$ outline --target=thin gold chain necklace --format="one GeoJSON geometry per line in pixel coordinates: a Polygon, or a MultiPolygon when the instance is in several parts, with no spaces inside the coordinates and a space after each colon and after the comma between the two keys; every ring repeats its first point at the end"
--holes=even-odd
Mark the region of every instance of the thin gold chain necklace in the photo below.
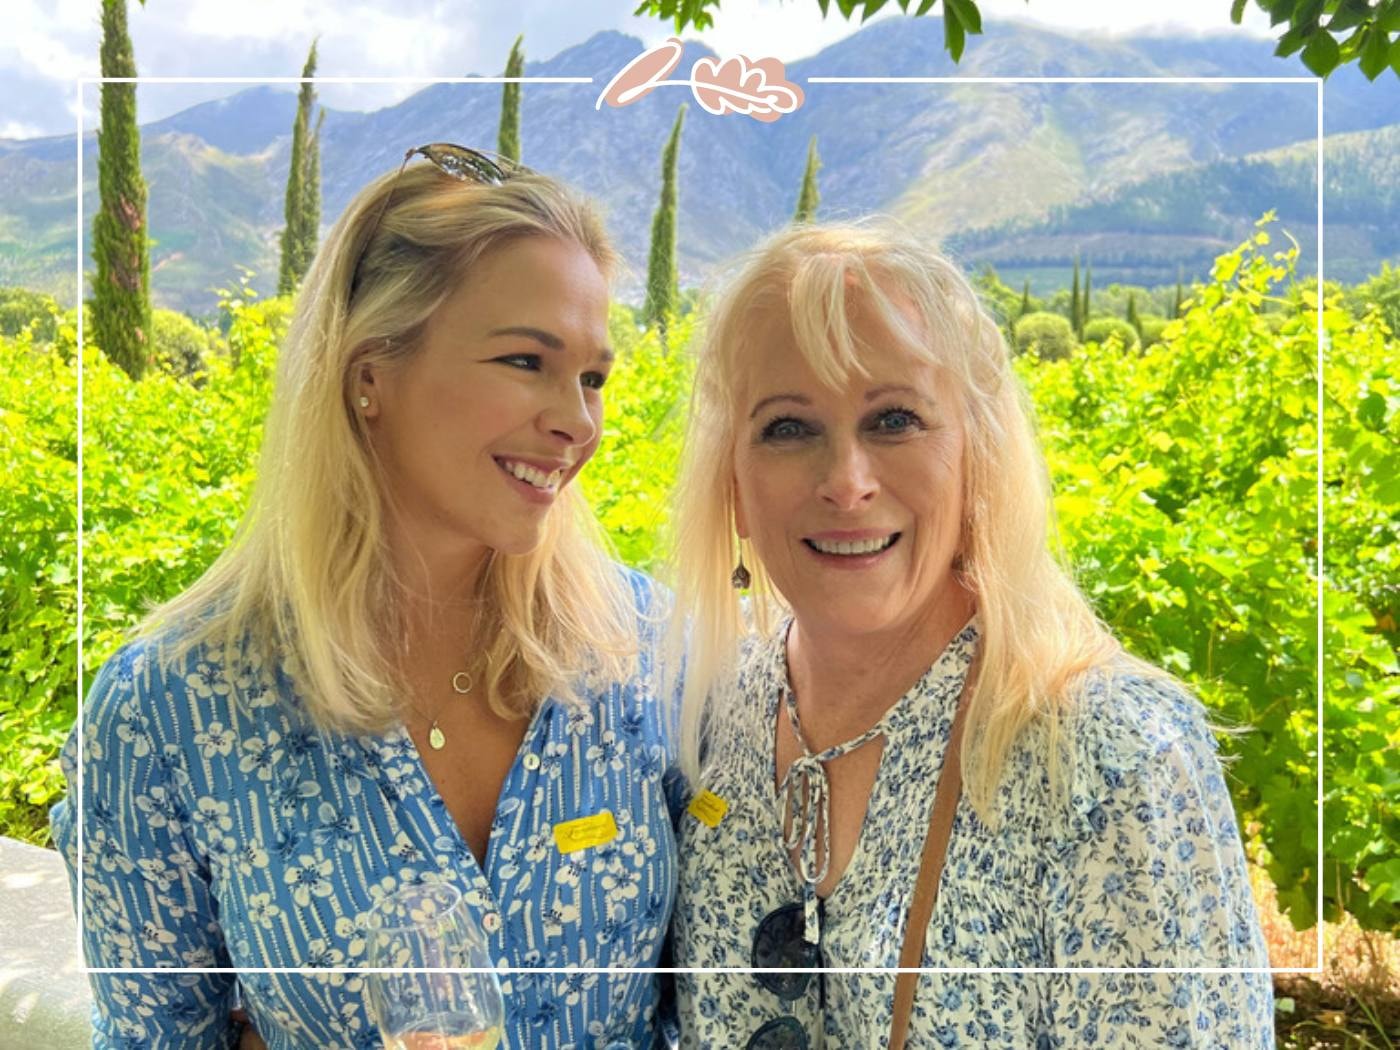
{"type": "MultiPolygon", "coordinates": [[[[408,699],[409,706],[421,717],[429,721],[428,742],[433,751],[441,751],[446,745],[447,739],[439,724],[439,719],[451,698],[449,697],[440,703],[434,715],[428,716],[412,699],[408,699]]],[[[458,670],[451,679],[452,690],[459,695],[467,695],[474,685],[471,675],[465,670],[458,670]]]]}

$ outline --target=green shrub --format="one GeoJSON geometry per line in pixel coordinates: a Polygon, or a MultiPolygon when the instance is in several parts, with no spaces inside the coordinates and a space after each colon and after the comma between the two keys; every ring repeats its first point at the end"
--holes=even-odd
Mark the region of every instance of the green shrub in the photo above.
{"type": "Polygon", "coordinates": [[[1196,288],[1188,311],[1168,328],[1166,340],[1138,354],[1110,344],[1090,345],[1062,362],[1017,362],[1032,392],[1055,482],[1061,532],[1078,575],[1102,615],[1129,649],[1180,675],[1201,696],[1217,721],[1245,730],[1222,739],[1234,803],[1243,823],[1260,828],[1256,848],[1277,887],[1280,904],[1300,929],[1314,924],[1319,889],[1330,920],[1347,910],[1369,929],[1394,929],[1400,921],[1400,829],[1395,820],[1395,756],[1400,750],[1400,640],[1386,602],[1400,571],[1400,377],[1379,325],[1347,315],[1337,294],[1326,301],[1328,458],[1324,469],[1328,564],[1322,682],[1318,683],[1317,436],[1317,293],[1302,291],[1297,306],[1283,314],[1263,314],[1264,304],[1282,298],[1292,276],[1297,250],[1268,255],[1262,231],[1250,243],[1217,259],[1213,282],[1196,288]],[[1319,687],[1325,700],[1325,831],[1321,869],[1317,857],[1317,707],[1319,687]]]}
{"type": "Polygon", "coordinates": [[[0,339],[0,449],[0,531],[5,537],[0,560],[0,834],[43,839],[43,810],[56,799],[63,786],[54,757],[73,720],[76,697],[76,501],[77,479],[75,422],[76,372],[57,352],[37,345],[27,332],[18,339],[0,339]]]}
{"type": "Polygon", "coordinates": [[[621,561],[647,571],[657,571],[665,560],[670,486],[676,473],[693,363],[688,350],[697,321],[694,311],[669,318],[665,348],[655,328],[642,329],[636,322],[634,312],[625,306],[614,306],[610,322],[610,336],[617,358],[605,391],[604,438],[581,477],[584,488],[621,561]]]}
{"type": "Polygon", "coordinates": [[[1084,329],[1084,342],[1102,344],[1116,337],[1120,345],[1127,349],[1136,349],[1139,345],[1139,336],[1135,328],[1126,321],[1115,317],[1098,317],[1087,322],[1084,329]]]}
{"type": "Polygon", "coordinates": [[[1141,328],[1140,337],[1140,343],[1143,348],[1147,348],[1161,342],[1169,321],[1164,317],[1152,314],[1142,314],[1139,318],[1141,328]]]}
{"type": "MultiPolygon", "coordinates": [[[[202,388],[160,370],[135,383],[91,344],[84,351],[84,664],[90,677],[148,605],[174,594],[192,582],[227,541],[246,499],[267,400],[283,308],[276,302],[235,307],[231,330],[246,351],[236,367],[225,352],[210,354],[202,388]]],[[[0,342],[0,530],[6,537],[0,568],[0,833],[42,842],[47,835],[45,811],[63,788],[55,757],[75,715],[77,690],[76,579],[76,314],[58,324],[54,345],[39,348],[28,335],[0,342]]]]}
{"type": "Polygon", "coordinates": [[[63,312],[53,296],[21,288],[8,287],[0,289],[0,336],[16,337],[26,330],[31,331],[36,342],[51,342],[55,337],[59,318],[63,312]]]}
{"type": "Polygon", "coordinates": [[[1058,360],[1068,356],[1077,345],[1071,324],[1066,318],[1058,314],[1042,311],[1030,313],[1019,319],[1014,325],[1015,347],[1018,354],[1031,353],[1044,360],[1058,360]]]}
{"type": "Polygon", "coordinates": [[[1345,301],[1350,312],[1357,317],[1363,317],[1374,310],[1389,329],[1392,336],[1400,337],[1400,267],[1393,267],[1383,263],[1382,272],[1345,293],[1345,301]]]}
{"type": "Polygon", "coordinates": [[[162,371],[177,377],[190,377],[203,370],[206,358],[218,344],[215,333],[197,323],[185,315],[174,311],[159,308],[153,311],[154,346],[153,351],[153,364],[162,371]]]}

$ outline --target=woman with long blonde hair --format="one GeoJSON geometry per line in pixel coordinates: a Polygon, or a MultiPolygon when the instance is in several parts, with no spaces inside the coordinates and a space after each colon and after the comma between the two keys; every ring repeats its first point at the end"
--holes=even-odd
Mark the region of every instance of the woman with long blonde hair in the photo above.
{"type": "Polygon", "coordinates": [[[774,1049],[824,1046],[1081,1047],[1272,1045],[1272,1007],[1268,974],[1074,974],[1075,968],[1267,967],[1240,836],[1201,705],[1165,674],[1124,655],[1053,554],[1048,476],[1006,345],[963,276],[945,257],[897,231],[875,224],[787,229],[756,249],[716,300],[701,348],[677,502],[678,602],[689,642],[682,742],[693,798],[677,829],[682,872],[673,936],[678,967],[755,969],[750,973],[689,972],[677,978],[683,1045],[774,1049]],[[956,969],[895,983],[894,966],[956,969]]]}
{"type": "MultiPolygon", "coordinates": [[[[272,1049],[379,1046],[358,975],[261,972],[262,968],[361,967],[373,910],[402,886],[435,882],[453,887],[485,934],[490,960],[506,967],[651,966],[658,957],[673,891],[674,847],[661,778],[669,766],[653,692],[655,605],[649,581],[614,564],[574,480],[597,446],[609,367],[608,283],[615,257],[593,208],[556,181],[463,147],[440,144],[409,150],[403,167],[362,190],[335,225],[309,272],[281,355],[253,502],[231,546],[191,589],[153,613],[97,676],[64,759],[71,792],[52,820],[83,901],[85,954],[93,967],[202,969],[169,979],[145,973],[94,975],[96,1045],[226,1046],[237,1037],[229,1009],[238,970],[245,1009],[272,1049]],[[85,845],[80,869],[76,850],[80,815],[85,845]],[[79,808],[78,734],[84,744],[79,808]]],[[[502,980],[508,1046],[642,1044],[651,1040],[657,986],[650,974],[595,976],[517,973],[502,980]]]]}

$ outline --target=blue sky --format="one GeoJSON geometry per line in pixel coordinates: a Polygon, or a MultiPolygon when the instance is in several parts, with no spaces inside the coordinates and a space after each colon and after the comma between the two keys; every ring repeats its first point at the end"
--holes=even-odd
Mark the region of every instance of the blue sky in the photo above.
{"type": "MultiPolygon", "coordinates": [[[[632,16],[637,0],[320,0],[149,0],[145,7],[130,0],[129,19],[140,74],[171,76],[296,76],[312,38],[319,35],[322,76],[452,76],[499,73],[514,35],[524,32],[527,57],[545,59],[603,29],[619,29],[653,43],[671,34],[669,24],[632,16]]],[[[7,0],[5,36],[0,43],[0,139],[71,133],[76,128],[76,77],[98,75],[99,0],[7,0]]],[[[1229,0],[1175,0],[1170,8],[1156,0],[979,0],[985,19],[1021,19],[1074,32],[1268,33],[1267,18],[1251,7],[1242,29],[1228,22],[1229,0]]],[[[788,62],[814,53],[858,28],[834,15],[823,21],[814,0],[724,0],[714,30],[697,35],[720,54],[772,55],[788,62]]],[[[143,85],[139,101],[141,121],[155,120],[200,101],[240,90],[226,85],[143,85]]],[[[373,109],[395,102],[417,88],[410,85],[328,85],[318,90],[324,104],[340,109],[373,109]]],[[[86,127],[94,124],[97,88],[89,87],[84,100],[86,127]]],[[[1282,68],[1280,74],[1304,73],[1303,69],[1282,68]]]]}

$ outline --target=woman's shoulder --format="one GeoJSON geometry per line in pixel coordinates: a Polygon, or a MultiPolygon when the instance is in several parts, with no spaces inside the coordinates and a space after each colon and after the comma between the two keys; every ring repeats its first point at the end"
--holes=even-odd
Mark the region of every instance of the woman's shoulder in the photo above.
{"type": "Polygon", "coordinates": [[[1114,815],[1143,814],[1143,806],[1155,806],[1189,780],[1214,792],[1226,791],[1217,756],[1218,746],[1204,706],[1183,684],[1165,673],[1135,660],[1124,658],[1086,673],[1062,718],[1059,735],[1067,789],[1062,798],[1068,805],[1069,830],[1097,834],[1114,815]]]}
{"type": "Polygon", "coordinates": [[[616,562],[617,577],[631,604],[632,621],[629,642],[636,660],[629,660],[626,670],[620,674],[618,666],[601,658],[588,661],[578,672],[572,684],[575,701],[567,705],[575,717],[601,729],[619,721],[632,736],[641,733],[654,740],[662,736],[671,713],[666,702],[668,684],[673,684],[676,677],[671,664],[672,655],[667,647],[672,604],[669,589],[647,573],[616,562]]]}
{"type": "Polygon", "coordinates": [[[635,615],[638,642],[644,658],[653,650],[666,642],[674,606],[673,593],[662,583],[644,571],[616,562],[616,569],[624,587],[631,600],[632,609],[635,615]]]}
{"type": "Polygon", "coordinates": [[[1088,759],[1104,769],[1132,770],[1173,748],[1205,746],[1214,752],[1215,743],[1204,706],[1182,683],[1166,673],[1138,661],[1123,658],[1085,673],[1064,717],[1065,730],[1074,742],[1074,757],[1088,759]]]}
{"type": "Polygon", "coordinates": [[[83,719],[92,734],[113,734],[123,743],[133,736],[173,742],[189,727],[206,722],[209,710],[224,709],[231,703],[246,711],[275,706],[282,691],[283,670],[254,643],[229,646],[198,640],[188,629],[173,628],[140,635],[125,642],[102,664],[85,697],[83,719]]]}

